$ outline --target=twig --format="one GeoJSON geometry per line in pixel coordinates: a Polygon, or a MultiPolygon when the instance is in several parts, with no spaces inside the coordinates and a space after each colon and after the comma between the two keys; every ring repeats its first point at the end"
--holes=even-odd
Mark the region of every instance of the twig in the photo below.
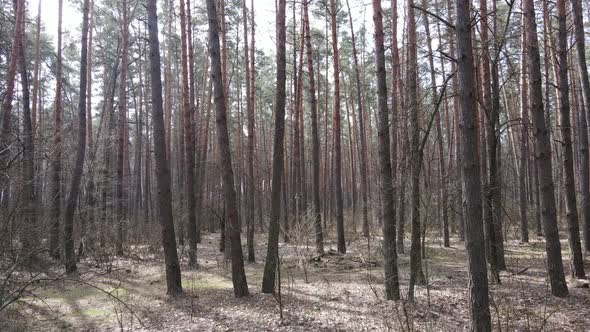
{"type": "Polygon", "coordinates": [[[428,10],[417,5],[411,5],[412,8],[416,9],[434,17],[435,18],[439,20],[453,30],[456,29],[455,25],[454,25],[447,20],[440,16],[428,10]]]}

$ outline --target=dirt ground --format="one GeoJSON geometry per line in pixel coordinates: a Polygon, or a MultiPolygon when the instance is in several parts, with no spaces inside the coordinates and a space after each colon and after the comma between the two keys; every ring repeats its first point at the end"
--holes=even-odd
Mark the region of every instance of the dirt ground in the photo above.
{"type": "MultiPolygon", "coordinates": [[[[438,242],[430,243],[426,249],[424,271],[428,280],[427,285],[417,287],[415,301],[384,301],[382,263],[379,238],[371,238],[369,251],[367,239],[357,238],[348,243],[348,251],[346,255],[329,254],[314,260],[313,245],[281,244],[282,265],[281,274],[282,317],[278,297],[260,292],[266,245],[264,238],[257,239],[257,263],[247,264],[246,269],[251,296],[239,299],[234,299],[229,268],[218,248],[219,235],[205,234],[198,250],[200,269],[182,272],[185,295],[172,300],[166,296],[163,263],[145,248],[132,248],[130,257],[105,262],[88,257],[79,266],[80,276],[41,283],[28,295],[0,314],[0,331],[56,331],[60,330],[103,331],[313,331],[460,331],[468,329],[467,278],[465,253],[462,243],[453,240],[451,248],[442,248],[438,242]],[[110,264],[113,268],[109,274],[105,270],[110,264]]],[[[491,285],[493,330],[504,331],[590,331],[590,289],[570,287],[570,296],[564,299],[555,298],[550,295],[544,267],[544,244],[538,240],[525,245],[509,241],[506,246],[507,271],[501,273],[501,285],[491,285]]],[[[407,295],[409,255],[400,254],[399,265],[402,295],[407,295]]],[[[564,266],[568,267],[567,241],[563,241],[564,266]]],[[[60,272],[56,269],[47,276],[55,276],[60,272]]],[[[326,248],[335,248],[334,243],[327,243],[326,248]]]]}

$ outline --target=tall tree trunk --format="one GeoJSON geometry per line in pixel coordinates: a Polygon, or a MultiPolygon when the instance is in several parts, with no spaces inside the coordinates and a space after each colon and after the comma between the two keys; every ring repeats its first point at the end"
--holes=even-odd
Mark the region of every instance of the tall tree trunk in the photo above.
{"type": "MultiPolygon", "coordinates": [[[[167,34],[167,52],[165,74],[165,115],[166,145],[167,156],[171,158],[167,161],[171,163],[172,157],[171,141],[172,129],[172,108],[173,104],[172,89],[172,67],[173,59],[172,34],[173,36],[172,26],[174,14],[174,0],[168,0],[168,14],[167,21],[168,19],[167,34]]],[[[171,166],[169,163],[169,169],[171,166]]]]}
{"type": "Polygon", "coordinates": [[[480,34],[482,51],[481,54],[481,76],[483,92],[483,108],[485,116],[485,148],[487,164],[483,163],[482,167],[487,168],[487,179],[485,179],[483,214],[487,249],[490,267],[494,281],[499,284],[500,282],[498,263],[498,247],[495,228],[494,227],[496,216],[494,216],[494,203],[496,199],[497,173],[497,135],[496,130],[497,114],[498,110],[494,108],[492,97],[492,92],[490,70],[490,51],[488,34],[489,26],[487,0],[479,0],[480,24],[480,34]]]}
{"type": "Polygon", "coordinates": [[[407,0],[408,30],[408,41],[407,78],[408,98],[409,122],[411,133],[410,143],[411,149],[411,163],[410,167],[411,175],[411,207],[412,211],[411,220],[411,238],[410,261],[410,278],[408,290],[408,298],[413,299],[414,295],[414,284],[424,284],[425,278],[422,270],[421,257],[421,243],[420,239],[421,231],[420,208],[420,177],[421,159],[420,134],[418,94],[418,69],[417,56],[416,33],[416,23],[414,11],[414,0],[407,0]]]}
{"type": "Polygon", "coordinates": [[[50,216],[51,223],[50,240],[50,246],[51,254],[55,259],[60,257],[59,243],[60,223],[62,200],[62,188],[61,175],[62,163],[61,165],[62,143],[61,133],[62,121],[61,113],[62,103],[62,22],[63,0],[59,0],[58,11],[58,25],[57,48],[56,77],[56,91],[54,115],[54,126],[53,145],[55,150],[53,156],[51,171],[51,193],[50,197],[51,201],[50,216]]]}
{"type": "MultiPolygon", "coordinates": [[[[520,86],[521,126],[520,160],[519,169],[519,200],[520,222],[521,242],[526,243],[529,241],[527,207],[527,196],[526,177],[528,156],[529,152],[528,145],[528,114],[529,110],[528,95],[527,66],[527,34],[523,32],[522,36],[520,86]]],[[[525,18],[523,13],[522,21],[523,21],[522,27],[525,29],[525,18]]]]}
{"type": "Polygon", "coordinates": [[[86,107],[87,73],[87,62],[89,15],[89,0],[84,0],[83,7],[83,14],[81,44],[80,71],[79,96],[78,107],[78,139],[76,156],[76,160],[72,177],[70,191],[67,198],[64,222],[64,237],[65,263],[66,273],[71,274],[77,271],[74,243],[73,225],[74,223],[74,215],[78,200],[85,156],[86,144],[86,107]]]}
{"type": "MultiPolygon", "coordinates": [[[[249,97],[251,116],[249,112],[249,127],[250,125],[250,115],[252,123],[251,125],[252,131],[251,135],[252,137],[252,156],[254,156],[254,151],[256,143],[255,124],[254,112],[255,104],[255,74],[256,76],[255,59],[256,48],[255,45],[255,32],[256,28],[255,21],[254,0],[251,0],[250,11],[251,15],[251,19],[250,23],[251,27],[250,67],[250,92],[249,97]]],[[[253,214],[250,227],[247,231],[248,247],[248,262],[255,262],[255,248],[254,237],[255,231],[254,216],[253,214]]],[[[256,182],[259,181],[254,179],[254,173],[251,174],[252,196],[251,208],[252,208],[254,214],[255,206],[254,208],[255,201],[254,196],[256,188],[256,182]]],[[[263,212],[259,206],[259,213],[263,212]]],[[[252,160],[252,166],[254,163],[252,160]]]]}
{"type": "Polygon", "coordinates": [[[576,197],[576,190],[574,174],[574,158],[572,136],[572,127],[570,117],[569,83],[568,76],[568,49],[566,19],[566,0],[557,0],[558,38],[559,78],[559,90],[561,97],[560,118],[560,122],[563,144],[563,159],[562,159],[565,176],[566,215],[569,245],[572,259],[571,264],[571,271],[572,277],[585,279],[585,274],[580,240],[578,215],[576,197]]]}
{"type": "MultiPolygon", "coordinates": [[[[550,98],[553,87],[551,80],[550,70],[552,54],[549,48],[552,43],[552,31],[548,5],[547,1],[542,1],[543,25],[543,46],[544,78],[544,100],[546,120],[546,124],[548,128],[551,128],[550,114],[551,112],[551,102],[550,98]]],[[[535,162],[536,184],[536,191],[537,201],[536,205],[537,209],[536,214],[536,230],[538,238],[543,236],[542,223],[542,211],[540,199],[540,187],[538,166],[535,162]]],[[[551,135],[551,130],[549,130],[549,135],[551,135]]]]}
{"type": "Polygon", "coordinates": [[[346,245],[344,233],[343,199],[342,194],[342,159],[341,136],[340,87],[340,82],[339,78],[340,74],[339,53],[338,38],[336,16],[336,5],[335,0],[330,0],[331,29],[331,33],[333,56],[333,74],[334,86],[333,121],[332,128],[334,144],[334,185],[336,206],[337,244],[338,251],[341,253],[346,253],[346,245]]]}
{"type": "MultiPolygon", "coordinates": [[[[14,33],[12,45],[6,77],[6,92],[2,104],[2,113],[0,135],[0,169],[7,170],[9,166],[10,152],[9,146],[10,146],[9,140],[11,127],[12,107],[17,66],[17,62],[19,55],[18,51],[19,45],[19,39],[23,25],[25,6],[25,1],[16,1],[14,33]]],[[[10,183],[9,178],[5,173],[0,176],[0,210],[8,206],[10,195],[10,183]]],[[[10,227],[8,221],[2,221],[0,230],[8,232],[10,227]]]]}
{"type": "Polygon", "coordinates": [[[459,100],[461,123],[461,158],[463,197],[463,215],[465,219],[465,235],[469,274],[469,288],[471,327],[471,331],[491,331],[487,273],[485,255],[481,254],[485,251],[483,225],[481,220],[482,210],[479,156],[477,114],[473,57],[471,16],[469,0],[456,0],[456,18],[457,58],[459,93],[459,100]]]}
{"type": "Polygon", "coordinates": [[[195,93],[190,94],[189,81],[188,50],[187,45],[187,30],[188,26],[185,13],[185,2],[182,0],[180,2],[181,38],[182,60],[182,86],[183,108],[184,124],[185,158],[186,162],[185,171],[185,178],[186,184],[184,184],[187,213],[185,221],[188,230],[189,244],[189,266],[193,268],[197,267],[197,234],[194,177],[194,168],[195,159],[193,127],[192,123],[193,117],[191,104],[192,96],[195,93]]]}
{"type": "MultiPolygon", "coordinates": [[[[399,120],[398,115],[398,105],[404,105],[403,101],[401,101],[403,94],[401,90],[401,69],[398,42],[397,33],[398,18],[397,8],[397,0],[392,0],[391,3],[392,16],[391,21],[391,55],[392,67],[391,88],[392,104],[390,137],[391,135],[391,147],[390,151],[392,174],[392,185],[394,189],[394,197],[398,196],[403,197],[402,191],[397,189],[398,183],[398,124],[399,120]],[[397,192],[402,194],[396,195],[397,192]]],[[[395,211],[396,215],[397,239],[396,246],[399,253],[404,253],[403,242],[404,235],[403,226],[404,222],[403,217],[397,218],[397,211],[395,211]]],[[[397,198],[395,198],[394,205],[394,210],[396,210],[397,202],[397,198]]],[[[402,178],[400,182],[405,182],[402,178]]],[[[401,198],[401,202],[403,203],[403,198],[401,198]]]]}
{"type": "Polygon", "coordinates": [[[152,100],[152,112],[154,148],[156,163],[156,172],[158,208],[159,219],[161,225],[162,243],[164,251],[166,270],[167,294],[173,296],[181,294],[182,290],[179,260],[178,259],[176,242],[172,212],[172,203],[170,174],[166,151],[166,138],[164,122],[162,99],[162,88],[160,62],[160,48],[158,38],[157,11],[156,0],[148,0],[147,6],[149,33],[150,55],[150,76],[152,100]]]}
{"type": "MultiPolygon", "coordinates": [[[[35,187],[34,146],[34,136],[31,116],[28,74],[26,66],[25,47],[26,43],[25,36],[25,27],[20,28],[19,45],[19,55],[21,86],[22,90],[23,115],[23,162],[22,167],[23,185],[22,192],[24,200],[23,205],[24,206],[20,237],[25,255],[33,254],[39,245],[39,241],[37,225],[37,214],[36,216],[37,203],[35,187]]],[[[18,12],[18,0],[14,0],[14,11],[18,12]]],[[[24,20],[22,23],[24,27],[24,20]]]]}
{"type": "Polygon", "coordinates": [[[387,89],[384,48],[384,36],[382,19],[383,15],[380,0],[373,0],[373,18],[375,33],[375,42],[377,74],[378,102],[378,136],[380,179],[381,213],[382,214],[385,287],[386,298],[389,300],[400,300],[399,281],[397,263],[395,217],[394,200],[394,184],[392,174],[390,151],[389,112],[387,102],[387,89]]]}
{"type": "Polygon", "coordinates": [[[590,252],[590,168],[588,156],[588,125],[590,118],[590,81],[585,51],[585,37],[582,6],[582,0],[571,0],[572,6],[572,12],[574,23],[574,33],[582,87],[583,98],[585,109],[581,111],[582,120],[581,139],[580,153],[582,157],[580,174],[581,194],[580,200],[582,225],[584,240],[584,252],[590,252]]]}
{"type": "Polygon", "coordinates": [[[535,157],[538,167],[541,191],[541,198],[543,209],[543,221],[546,241],[547,267],[551,285],[552,295],[559,297],[565,297],[569,293],[565,281],[557,221],[554,187],[552,175],[551,147],[548,128],[546,126],[542,92],[542,77],[540,67],[540,59],[537,35],[537,27],[533,0],[523,0],[523,6],[526,38],[527,62],[528,76],[530,84],[531,100],[531,111],[535,136],[535,157]]]}
{"type": "MultiPolygon", "coordinates": [[[[293,16],[292,21],[293,64],[292,77],[292,97],[290,101],[290,114],[291,134],[291,152],[290,177],[287,176],[290,187],[286,188],[288,197],[290,197],[291,207],[291,214],[286,216],[285,231],[285,243],[289,238],[289,226],[290,216],[292,214],[294,223],[299,223],[300,176],[300,149],[298,137],[300,135],[299,130],[298,102],[299,98],[299,80],[301,73],[302,66],[297,66],[302,62],[297,60],[298,47],[297,46],[297,34],[296,5],[294,2],[292,8],[292,12],[293,16]]],[[[300,53],[303,54],[303,50],[300,46],[300,53]]]]}
{"type": "Polygon", "coordinates": [[[368,209],[368,192],[367,155],[367,150],[364,120],[364,104],[362,101],[360,71],[358,60],[355,35],[352,18],[352,14],[348,0],[347,3],[349,18],[351,32],[354,67],[355,83],[356,101],[358,109],[358,116],[360,143],[360,157],[359,168],[361,181],[360,186],[362,204],[361,208],[362,212],[362,224],[363,236],[368,237],[370,236],[368,209]]]}
{"type": "Polygon", "coordinates": [[[275,117],[273,151],[271,193],[271,207],[269,231],[267,252],[262,287],[262,292],[266,293],[270,293],[274,292],[275,286],[275,277],[279,258],[278,253],[279,227],[281,211],[281,191],[284,162],[284,125],[286,90],[286,8],[286,0],[279,0],[277,8],[276,19],[277,47],[277,85],[275,101],[275,117]]]}
{"type": "Polygon", "coordinates": [[[312,211],[314,220],[316,252],[320,254],[324,253],[324,245],[320,206],[320,147],[318,127],[318,107],[315,86],[315,77],[313,63],[311,36],[308,9],[308,0],[303,0],[304,19],[306,47],[307,65],[309,81],[310,104],[311,112],[311,126],[312,154],[311,158],[312,162],[312,211]]]}
{"type": "Polygon", "coordinates": [[[205,196],[206,196],[206,182],[205,177],[207,166],[207,159],[209,132],[209,125],[211,106],[212,82],[208,80],[209,62],[206,60],[205,68],[203,72],[202,87],[202,95],[203,111],[205,115],[200,117],[200,121],[196,123],[200,128],[197,132],[197,146],[196,169],[195,173],[196,181],[196,205],[195,209],[197,213],[197,240],[201,240],[201,235],[203,215],[201,207],[205,196]]]}
{"type": "MultiPolygon", "coordinates": [[[[249,236],[254,225],[255,207],[255,197],[254,162],[254,128],[255,124],[253,99],[250,98],[254,88],[251,84],[251,72],[249,56],[248,33],[248,20],[246,0],[243,0],[242,7],[243,32],[244,38],[244,57],[246,85],[247,123],[248,138],[247,145],[247,174],[246,216],[247,234],[248,262],[255,262],[254,238],[249,236]]],[[[256,52],[253,48],[251,52],[256,52]]]]}
{"type": "MultiPolygon", "coordinates": [[[[440,192],[442,219],[442,223],[443,243],[444,247],[450,247],[450,243],[447,206],[448,197],[445,162],[444,155],[445,155],[440,112],[436,112],[435,119],[436,125],[436,138],[438,154],[440,185],[440,192]]],[[[423,15],[427,41],[427,46],[429,55],[428,58],[429,63],[431,84],[432,104],[436,105],[438,96],[435,73],[436,73],[434,65],[434,56],[432,48],[432,40],[430,32],[429,21],[429,16],[425,13],[423,15]]]]}
{"type": "MultiPolygon", "coordinates": [[[[198,111],[196,107],[198,103],[196,92],[196,74],[194,66],[195,62],[194,59],[193,30],[191,8],[191,4],[190,0],[186,0],[186,29],[188,53],[188,62],[189,84],[189,100],[191,119],[191,128],[193,140],[193,155],[195,152],[194,150],[197,143],[197,139],[195,126],[198,111]]],[[[195,162],[193,159],[193,165],[195,162]]]]}
{"type": "Polygon", "coordinates": [[[117,255],[123,255],[123,250],[125,215],[124,209],[125,189],[123,185],[125,181],[124,176],[124,156],[126,143],[125,136],[127,117],[126,113],[127,105],[126,83],[127,79],[127,67],[129,47],[128,37],[129,33],[127,0],[122,0],[121,4],[122,8],[123,23],[122,32],[122,44],[121,67],[119,89],[118,118],[117,155],[117,170],[116,193],[117,208],[116,217],[117,236],[116,245],[116,251],[117,255]]]}
{"type": "Polygon", "coordinates": [[[95,192],[94,172],[95,166],[95,157],[96,153],[94,145],[92,115],[92,87],[93,45],[94,6],[94,0],[91,0],[90,3],[89,16],[90,14],[89,23],[88,52],[87,89],[87,137],[88,147],[87,152],[89,161],[88,170],[86,197],[87,208],[85,225],[84,229],[81,229],[81,235],[82,239],[79,248],[78,261],[84,250],[84,238],[88,229],[87,226],[93,227],[95,218],[95,207],[96,203],[95,192]]]}
{"type": "MultiPolygon", "coordinates": [[[[143,118],[144,100],[146,92],[143,79],[143,59],[140,57],[138,61],[138,65],[137,72],[138,76],[139,92],[138,100],[139,100],[138,107],[135,108],[135,119],[136,123],[135,132],[135,150],[134,152],[135,158],[134,173],[135,171],[134,186],[133,213],[135,221],[139,221],[144,202],[142,196],[142,176],[143,158],[142,154],[143,136],[143,126],[144,128],[143,118]]],[[[139,47],[145,54],[146,48],[145,37],[140,26],[138,41],[139,47]]],[[[148,220],[145,218],[144,222],[148,220]]]]}
{"type": "Polygon", "coordinates": [[[214,84],[214,97],[216,109],[216,124],[218,145],[225,200],[225,204],[227,209],[227,225],[230,229],[229,232],[231,245],[232,279],[235,297],[248,296],[248,288],[245,274],[240,234],[240,229],[238,217],[238,212],[231,157],[230,153],[229,136],[227,125],[226,104],[226,99],[223,88],[219,39],[219,25],[215,0],[207,0],[207,9],[209,25],[209,52],[211,60],[211,78],[214,84]]]}
{"type": "MultiPolygon", "coordinates": [[[[494,57],[491,64],[491,77],[492,109],[489,123],[490,127],[490,132],[494,132],[493,139],[489,141],[490,149],[494,151],[494,155],[488,157],[490,163],[489,180],[490,199],[493,216],[492,222],[493,226],[491,232],[494,232],[496,257],[496,265],[499,270],[506,270],[506,265],[504,251],[504,238],[502,232],[502,218],[503,213],[502,208],[501,157],[501,148],[502,146],[498,132],[500,109],[499,61],[503,42],[503,37],[499,36],[497,27],[498,23],[497,6],[497,2],[493,0],[493,7],[492,12],[494,13],[493,30],[494,57]]],[[[507,24],[509,24],[510,15],[508,19],[507,24]]]]}
{"type": "Polygon", "coordinates": [[[42,1],[39,1],[38,5],[38,9],[36,21],[35,46],[35,55],[34,64],[33,81],[32,104],[32,111],[31,116],[33,137],[37,136],[36,135],[37,118],[38,108],[38,103],[39,81],[39,75],[40,59],[39,55],[40,49],[40,41],[41,19],[41,5],[42,1]]]}
{"type": "MultiPolygon", "coordinates": [[[[456,173],[462,163],[461,160],[461,142],[460,127],[459,92],[458,75],[454,75],[451,82],[452,86],[453,116],[453,123],[455,131],[455,136],[454,134],[455,141],[453,142],[456,151],[454,163],[454,172],[456,173]]],[[[465,223],[461,207],[458,212],[456,224],[460,242],[465,240],[465,223]]],[[[449,27],[447,31],[449,38],[449,51],[453,56],[456,52],[455,47],[455,33],[452,28],[449,27]]],[[[453,23],[454,19],[454,13],[453,2],[450,0],[446,0],[446,7],[449,17],[449,22],[453,23]]],[[[457,201],[462,203],[463,199],[463,191],[461,186],[458,186],[457,201]]],[[[455,72],[457,69],[457,65],[455,61],[451,61],[451,72],[455,72]]]]}

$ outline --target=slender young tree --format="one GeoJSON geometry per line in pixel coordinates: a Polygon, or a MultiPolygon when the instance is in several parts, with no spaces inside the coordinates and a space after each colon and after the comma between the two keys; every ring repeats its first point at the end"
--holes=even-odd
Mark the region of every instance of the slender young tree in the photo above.
{"type": "Polygon", "coordinates": [[[465,219],[465,242],[467,253],[469,276],[469,294],[471,326],[471,331],[491,331],[491,323],[489,305],[488,282],[485,255],[482,254],[485,250],[482,216],[481,186],[477,114],[472,41],[472,29],[470,5],[471,0],[456,0],[456,27],[458,80],[459,90],[459,101],[461,124],[461,173],[463,192],[463,215],[465,219]]]}
{"type": "Polygon", "coordinates": [[[541,192],[541,200],[543,223],[545,234],[545,243],[547,259],[547,266],[551,287],[552,295],[559,297],[564,297],[568,295],[568,291],[565,279],[561,254],[561,245],[559,241],[559,234],[557,224],[556,203],[554,190],[551,154],[551,145],[549,137],[549,131],[546,124],[542,91],[542,78],[540,66],[540,58],[537,34],[537,24],[535,18],[534,0],[523,0],[524,23],[524,29],[526,36],[527,67],[531,96],[531,113],[535,136],[535,159],[538,167],[541,192]]]}
{"type": "Polygon", "coordinates": [[[285,111],[286,87],[286,0],[278,0],[276,16],[277,52],[277,74],[275,104],[275,115],[272,168],[271,197],[271,209],[267,252],[262,285],[262,292],[266,293],[270,293],[274,292],[275,286],[275,277],[279,262],[278,247],[281,210],[281,191],[284,162],[284,137],[285,127],[284,123],[285,111]]]}
{"type": "Polygon", "coordinates": [[[558,40],[559,75],[560,111],[560,124],[563,143],[563,153],[562,160],[565,177],[565,185],[566,215],[569,245],[572,259],[572,277],[584,279],[585,275],[584,266],[580,241],[578,215],[576,197],[576,188],[574,174],[574,158],[572,136],[572,127],[570,119],[569,83],[568,74],[568,51],[566,19],[566,0],[557,0],[558,40]]]}
{"type": "Polygon", "coordinates": [[[238,217],[238,205],[234,183],[234,177],[230,152],[230,146],[229,135],[227,126],[226,103],[226,97],[224,93],[223,85],[219,39],[219,25],[215,0],[207,0],[207,10],[209,26],[209,53],[211,61],[211,76],[214,86],[214,98],[216,110],[216,123],[219,158],[221,169],[227,218],[227,222],[226,227],[230,228],[228,233],[230,237],[231,258],[232,272],[232,279],[235,297],[248,296],[248,287],[244,269],[243,256],[240,235],[240,227],[238,217]]]}
{"type": "Polygon", "coordinates": [[[383,13],[380,0],[373,0],[373,18],[375,33],[375,55],[377,74],[378,110],[378,136],[380,183],[381,210],[383,229],[384,272],[385,276],[385,292],[387,300],[399,300],[400,298],[397,262],[395,218],[393,183],[390,152],[389,112],[387,102],[387,89],[384,48],[383,13]]]}

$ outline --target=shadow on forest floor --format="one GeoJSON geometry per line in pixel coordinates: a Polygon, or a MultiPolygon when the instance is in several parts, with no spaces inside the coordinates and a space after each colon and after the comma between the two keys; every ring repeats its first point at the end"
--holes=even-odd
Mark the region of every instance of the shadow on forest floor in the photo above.
{"type": "MultiPolygon", "coordinates": [[[[444,248],[427,240],[423,269],[428,279],[427,285],[417,287],[415,301],[384,301],[382,263],[379,238],[372,238],[370,253],[365,238],[358,238],[349,242],[347,254],[315,257],[312,247],[281,243],[283,320],[280,319],[280,307],[276,296],[260,293],[260,287],[264,265],[265,242],[263,238],[258,238],[256,252],[259,262],[245,264],[251,297],[234,299],[229,266],[217,248],[218,234],[205,234],[199,248],[199,269],[182,271],[184,295],[173,300],[166,296],[162,261],[158,259],[143,258],[141,248],[132,248],[136,254],[113,261],[113,271],[108,274],[93,262],[83,261],[80,265],[80,282],[71,280],[55,282],[24,298],[0,316],[0,331],[90,330],[95,331],[125,330],[146,331],[195,331],[262,330],[308,331],[344,329],[349,330],[396,330],[456,331],[466,329],[469,321],[466,260],[463,244],[453,240],[451,248],[444,248]]],[[[533,241],[529,244],[508,241],[505,246],[508,270],[501,273],[502,285],[490,285],[492,301],[491,311],[495,330],[559,330],[582,331],[590,325],[590,293],[588,289],[570,288],[570,296],[565,299],[553,298],[550,294],[545,276],[543,241],[533,241]]],[[[405,254],[399,257],[400,284],[403,297],[407,294],[409,256],[405,254]]],[[[563,242],[564,258],[568,257],[567,243],[563,242]]],[[[327,243],[326,248],[333,247],[333,243],[327,243]]]]}

